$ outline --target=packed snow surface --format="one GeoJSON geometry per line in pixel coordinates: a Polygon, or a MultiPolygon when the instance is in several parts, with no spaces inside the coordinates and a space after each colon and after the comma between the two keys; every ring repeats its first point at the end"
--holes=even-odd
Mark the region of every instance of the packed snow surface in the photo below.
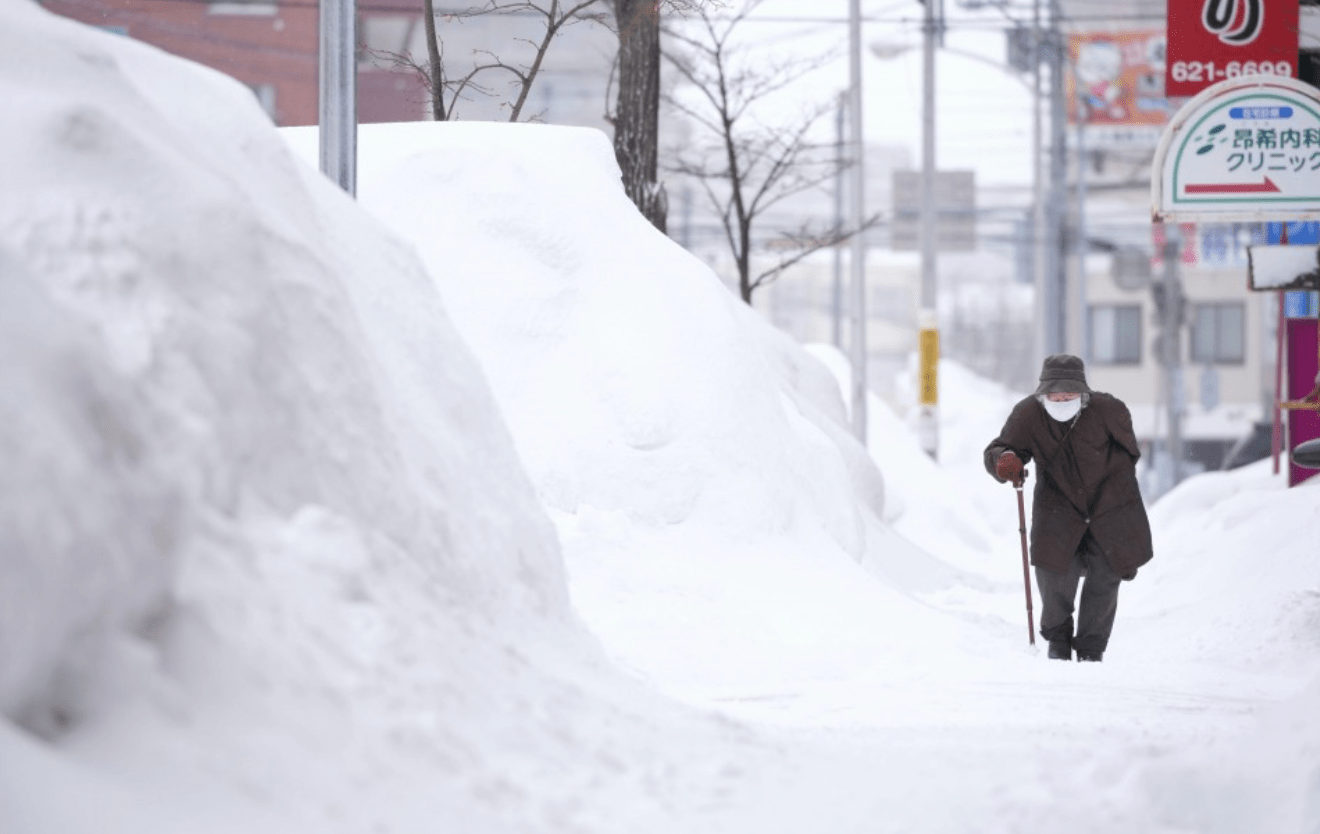
{"type": "Polygon", "coordinates": [[[940,461],[925,457],[901,417],[872,399],[869,452],[847,432],[847,363],[832,347],[795,345],[734,298],[705,267],[648,226],[623,196],[608,140],[591,131],[525,125],[431,124],[362,127],[357,203],[314,172],[315,132],[275,132],[240,84],[133,42],[52,17],[31,3],[0,4],[0,88],[10,116],[0,146],[0,550],[0,832],[35,832],[994,832],[1320,832],[1320,575],[1314,558],[1320,487],[1287,489],[1267,464],[1192,478],[1151,508],[1157,556],[1124,591],[1114,640],[1103,665],[1054,664],[1027,644],[1016,498],[982,471],[979,454],[1019,396],[943,362],[940,461]]]}

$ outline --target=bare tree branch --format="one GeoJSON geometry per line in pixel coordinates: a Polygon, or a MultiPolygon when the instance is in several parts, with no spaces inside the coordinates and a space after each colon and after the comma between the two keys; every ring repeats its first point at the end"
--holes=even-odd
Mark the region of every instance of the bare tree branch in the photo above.
{"type": "Polygon", "coordinates": [[[759,274],[751,283],[753,290],[772,282],[790,268],[818,251],[840,245],[849,241],[855,234],[863,234],[880,223],[882,215],[876,214],[866,220],[859,229],[832,229],[819,234],[812,233],[806,225],[794,233],[785,233],[781,235],[782,239],[788,241],[793,249],[793,254],[780,260],[776,265],[759,274]]]}
{"type": "Polygon", "coordinates": [[[424,0],[423,14],[426,33],[428,59],[423,63],[404,51],[369,50],[370,54],[394,66],[413,71],[430,92],[433,117],[438,120],[454,119],[456,105],[468,90],[477,91],[486,96],[493,96],[494,92],[475,83],[475,77],[495,68],[509,73],[512,98],[506,104],[510,109],[510,121],[519,121],[554,39],[567,26],[584,22],[602,24],[607,22],[606,12],[591,10],[606,0],[579,0],[569,5],[556,0],[491,0],[481,5],[442,15],[445,19],[458,22],[487,15],[513,15],[530,14],[542,19],[543,29],[539,39],[516,38],[512,41],[531,48],[532,58],[527,64],[505,59],[488,50],[478,50],[472,54],[489,56],[491,60],[478,64],[458,78],[451,78],[444,68],[443,42],[437,26],[433,0],[424,0]],[[450,98],[446,107],[446,92],[450,98]]]}
{"type": "Polygon", "coordinates": [[[666,53],[666,59],[685,85],[680,92],[666,96],[672,108],[691,119],[705,137],[675,151],[665,168],[696,180],[724,226],[726,241],[737,266],[740,296],[749,303],[755,290],[807,256],[851,235],[836,230],[821,236],[805,228],[779,239],[794,251],[754,279],[750,272],[755,229],[767,210],[820,185],[840,171],[845,164],[810,141],[810,133],[829,107],[818,107],[787,124],[759,124],[753,115],[759,106],[832,58],[829,54],[798,59],[754,59],[733,40],[738,28],[765,0],[744,0],[731,14],[716,16],[707,8],[696,9],[691,27],[667,27],[668,38],[679,50],[666,53]]]}

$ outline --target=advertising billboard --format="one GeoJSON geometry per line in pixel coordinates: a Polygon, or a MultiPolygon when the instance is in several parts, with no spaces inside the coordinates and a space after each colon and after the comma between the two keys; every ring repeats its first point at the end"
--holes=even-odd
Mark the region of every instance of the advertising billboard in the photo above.
{"type": "Polygon", "coordinates": [[[1255,0],[1167,0],[1168,58],[1165,87],[1169,97],[1189,97],[1219,81],[1244,75],[1268,74],[1296,77],[1299,43],[1299,6],[1298,2],[1255,0]]]}
{"type": "Polygon", "coordinates": [[[1066,79],[1069,122],[1075,125],[1082,121],[1086,126],[1086,143],[1092,147],[1153,147],[1158,141],[1163,126],[1168,120],[1169,108],[1164,92],[1166,39],[1163,31],[1090,33],[1069,35],[1070,71],[1066,79]]]}

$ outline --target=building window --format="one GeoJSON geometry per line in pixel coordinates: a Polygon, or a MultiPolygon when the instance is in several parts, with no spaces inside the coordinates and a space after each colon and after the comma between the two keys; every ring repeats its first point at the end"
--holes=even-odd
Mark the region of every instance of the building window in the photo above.
{"type": "Polygon", "coordinates": [[[1090,357],[1093,363],[1104,365],[1138,364],[1141,360],[1141,305],[1094,305],[1090,307],[1090,357]]]}
{"type": "Polygon", "coordinates": [[[279,10],[275,0],[207,0],[207,10],[209,14],[218,15],[247,16],[272,16],[278,14],[279,10]]]}
{"type": "Polygon", "coordinates": [[[1191,358],[1193,362],[1208,364],[1242,364],[1245,359],[1245,305],[1240,302],[1208,303],[1195,305],[1191,331],[1191,358]]]}

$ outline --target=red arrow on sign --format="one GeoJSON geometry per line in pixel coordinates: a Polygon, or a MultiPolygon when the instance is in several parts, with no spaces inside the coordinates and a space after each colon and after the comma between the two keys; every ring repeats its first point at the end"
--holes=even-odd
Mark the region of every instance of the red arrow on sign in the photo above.
{"type": "Polygon", "coordinates": [[[1267,175],[1262,183],[1210,184],[1189,184],[1184,187],[1187,194],[1208,193],[1277,193],[1281,191],[1267,175]]]}

